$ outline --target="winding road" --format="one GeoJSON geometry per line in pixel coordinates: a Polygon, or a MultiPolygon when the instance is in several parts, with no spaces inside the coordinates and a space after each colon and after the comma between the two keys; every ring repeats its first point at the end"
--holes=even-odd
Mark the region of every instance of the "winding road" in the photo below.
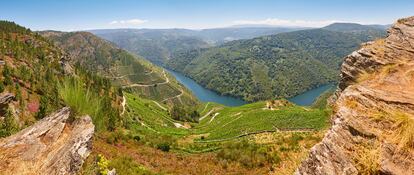
{"type": "Polygon", "coordinates": [[[150,84],[140,84],[136,83],[122,86],[123,88],[134,87],[151,87],[156,85],[160,85],[169,83],[170,81],[168,77],[165,72],[165,70],[163,70],[163,76],[164,76],[166,80],[165,82],[150,84]]]}

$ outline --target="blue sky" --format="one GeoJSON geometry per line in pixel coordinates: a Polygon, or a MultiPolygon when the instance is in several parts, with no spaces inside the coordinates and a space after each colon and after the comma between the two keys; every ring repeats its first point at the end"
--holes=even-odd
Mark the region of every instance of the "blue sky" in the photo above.
{"type": "Polygon", "coordinates": [[[189,28],[194,29],[222,27],[245,24],[264,24],[288,26],[296,26],[319,27],[336,21],[349,22],[355,22],[367,24],[389,24],[399,18],[414,15],[414,0],[277,0],[159,0],[6,0],[0,0],[0,19],[13,21],[35,30],[44,30],[48,29],[69,31],[76,30],[111,28],[189,28]]]}

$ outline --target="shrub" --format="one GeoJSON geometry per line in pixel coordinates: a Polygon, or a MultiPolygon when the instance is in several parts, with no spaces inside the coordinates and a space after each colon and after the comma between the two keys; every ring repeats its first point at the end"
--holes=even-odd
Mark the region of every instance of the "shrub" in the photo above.
{"type": "Polygon", "coordinates": [[[109,169],[109,163],[110,163],[103,155],[99,154],[97,157],[97,163],[99,171],[99,174],[102,175],[106,175],[108,173],[109,169]]]}
{"type": "Polygon", "coordinates": [[[170,144],[166,143],[161,143],[157,145],[157,149],[161,150],[165,152],[169,152],[170,148],[170,144]]]}
{"type": "Polygon", "coordinates": [[[117,174],[123,174],[128,175],[132,174],[143,175],[148,175],[153,174],[141,165],[137,164],[131,157],[123,156],[120,157],[112,160],[111,160],[109,164],[110,166],[116,169],[117,174]]]}
{"type": "Polygon", "coordinates": [[[10,110],[11,109],[7,109],[5,114],[4,119],[2,123],[0,123],[0,137],[6,137],[11,135],[19,131],[19,127],[15,119],[10,110]]]}
{"type": "Polygon", "coordinates": [[[221,160],[227,160],[223,162],[231,161],[235,162],[239,162],[243,166],[250,168],[259,166],[263,166],[267,164],[276,164],[280,162],[280,158],[277,153],[273,151],[268,147],[264,145],[260,145],[243,140],[244,141],[238,142],[231,142],[224,145],[222,149],[218,152],[216,156],[221,160]]]}
{"type": "Polygon", "coordinates": [[[139,137],[141,136],[136,135],[132,137],[134,138],[133,139],[138,142],[138,140],[139,142],[141,138],[139,137]]]}
{"type": "Polygon", "coordinates": [[[5,88],[3,82],[4,81],[0,81],[0,93],[4,92],[5,88]]]}

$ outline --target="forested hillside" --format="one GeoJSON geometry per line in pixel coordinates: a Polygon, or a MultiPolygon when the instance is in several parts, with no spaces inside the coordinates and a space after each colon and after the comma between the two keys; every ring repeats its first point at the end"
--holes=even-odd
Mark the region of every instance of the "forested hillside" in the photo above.
{"type": "Polygon", "coordinates": [[[92,34],[87,32],[57,32],[49,31],[40,33],[50,39],[67,53],[70,58],[70,62],[74,64],[79,64],[85,67],[89,70],[98,72],[98,74],[111,80],[114,85],[121,87],[130,92],[133,92],[138,95],[161,102],[169,103],[171,105],[175,104],[184,105],[196,105],[198,102],[186,88],[178,84],[175,79],[158,67],[140,57],[131,54],[124,50],[120,49],[111,43],[92,34]]]}
{"type": "Polygon", "coordinates": [[[170,29],[172,30],[164,29],[155,30],[149,29],[136,30],[130,29],[119,29],[117,30],[102,30],[90,31],[94,33],[99,36],[117,44],[120,47],[138,55],[140,55],[154,63],[159,64],[163,64],[167,60],[171,58],[171,54],[175,52],[209,47],[209,44],[200,38],[191,35],[192,30],[180,29],[170,29]]]}
{"type": "Polygon", "coordinates": [[[72,115],[88,115],[92,118],[97,130],[113,130],[116,126],[119,119],[119,114],[121,99],[117,94],[117,89],[112,86],[109,80],[98,76],[81,65],[74,65],[66,61],[67,59],[63,51],[58,48],[51,42],[38,34],[31,31],[12,22],[4,21],[0,21],[0,60],[5,63],[0,65],[1,73],[0,90],[2,97],[8,97],[9,101],[3,101],[1,106],[0,137],[8,136],[24,128],[29,126],[53,112],[65,106],[71,107],[72,115]]]}
{"type": "Polygon", "coordinates": [[[140,55],[154,63],[160,65],[164,64],[167,60],[171,59],[176,52],[183,52],[195,49],[207,48],[212,46],[239,39],[248,39],[260,36],[292,31],[301,29],[299,28],[267,27],[235,27],[206,29],[200,30],[176,29],[115,29],[91,30],[91,32],[116,44],[120,47],[133,53],[140,55]]]}
{"type": "Polygon", "coordinates": [[[359,47],[361,43],[385,36],[385,30],[370,28],[366,30],[340,32],[323,29],[314,29],[290,32],[244,40],[233,41],[220,46],[207,49],[201,49],[178,53],[175,54],[173,58],[168,61],[167,67],[184,73],[206,87],[224,94],[228,94],[242,98],[248,101],[254,101],[275,98],[291,97],[312,88],[332,82],[336,82],[339,68],[343,57],[359,47]]]}

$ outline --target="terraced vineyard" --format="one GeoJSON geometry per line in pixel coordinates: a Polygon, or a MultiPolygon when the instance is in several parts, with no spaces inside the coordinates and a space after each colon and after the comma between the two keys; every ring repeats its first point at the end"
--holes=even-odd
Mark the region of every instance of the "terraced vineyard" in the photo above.
{"type": "Polygon", "coordinates": [[[259,132],[267,131],[271,132],[280,130],[281,131],[314,131],[322,129],[326,126],[327,116],[327,112],[319,109],[311,109],[298,106],[288,107],[283,107],[278,110],[270,110],[264,107],[266,106],[265,102],[259,102],[250,104],[239,107],[227,107],[221,110],[218,110],[201,121],[201,123],[194,128],[194,133],[205,134],[209,135],[203,140],[197,140],[202,141],[226,140],[234,138],[238,138],[247,135],[259,132]]]}
{"type": "MultiPolygon", "coordinates": [[[[132,93],[123,92],[126,99],[126,109],[123,115],[126,130],[121,132],[123,137],[138,138],[138,144],[124,142],[129,148],[123,149],[121,155],[135,154],[139,157],[132,160],[139,162],[155,162],[163,164],[162,167],[148,165],[152,170],[161,168],[158,172],[177,174],[190,171],[195,171],[194,167],[189,166],[179,167],[167,163],[171,159],[177,159],[177,164],[190,164],[194,162],[206,167],[201,168],[198,166],[196,173],[206,173],[212,170],[220,172],[219,174],[226,174],[230,171],[236,171],[242,174],[256,173],[261,174],[267,171],[266,166],[270,166],[275,169],[284,169],[280,173],[290,173],[295,169],[279,168],[293,165],[301,160],[301,155],[306,155],[306,151],[322,138],[322,131],[328,127],[328,115],[329,111],[324,108],[307,108],[287,103],[283,106],[269,109],[266,102],[258,102],[237,107],[229,107],[209,102],[195,107],[200,115],[197,122],[185,122],[174,120],[171,116],[171,107],[163,103],[137,96],[132,93]],[[154,160],[157,149],[162,150],[169,159],[154,160]],[[250,155],[249,160],[243,160],[230,155],[244,155],[250,155]],[[264,156],[267,158],[256,160],[256,156],[264,156]],[[231,169],[223,168],[229,165],[235,166],[231,169]],[[224,161],[228,163],[217,164],[217,161],[224,161]],[[258,161],[263,166],[257,166],[258,161]],[[140,150],[139,153],[133,150],[140,150]]],[[[105,149],[109,146],[101,142],[99,146],[95,146],[98,151],[109,155],[116,154],[105,149]]],[[[113,138],[121,137],[118,135],[108,136],[106,140],[112,143],[113,138]]]]}
{"type": "Polygon", "coordinates": [[[321,109],[308,108],[294,105],[292,106],[281,107],[276,110],[271,110],[266,107],[266,102],[258,102],[238,107],[227,107],[210,102],[203,105],[199,105],[198,109],[201,117],[199,123],[187,123],[188,128],[180,127],[186,125],[183,122],[174,120],[171,118],[166,105],[158,103],[154,101],[138,97],[132,94],[126,94],[127,104],[127,112],[132,121],[133,130],[137,132],[151,131],[158,134],[179,137],[194,135],[203,135],[203,138],[194,138],[194,142],[201,142],[223,141],[242,138],[242,137],[263,132],[310,132],[322,130],[327,126],[328,115],[328,111],[321,109]]]}
{"type": "Polygon", "coordinates": [[[126,51],[119,48],[111,43],[92,34],[87,32],[67,32],[45,31],[39,33],[55,43],[54,44],[64,50],[68,55],[68,61],[86,67],[89,71],[98,72],[98,74],[111,80],[115,86],[121,87],[127,91],[143,97],[161,102],[165,102],[169,105],[178,104],[192,106],[197,105],[198,101],[190,92],[183,87],[170,75],[161,68],[154,65],[140,56],[133,55],[126,51]]]}

